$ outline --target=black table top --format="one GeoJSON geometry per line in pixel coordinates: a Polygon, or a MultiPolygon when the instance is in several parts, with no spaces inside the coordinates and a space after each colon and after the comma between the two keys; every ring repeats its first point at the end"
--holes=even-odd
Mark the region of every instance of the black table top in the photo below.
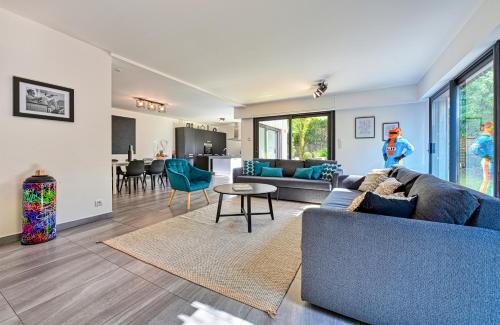
{"type": "MultiPolygon", "coordinates": [[[[231,195],[253,195],[269,193],[277,191],[277,187],[272,185],[257,183],[244,183],[251,186],[253,190],[245,191],[236,191],[232,189],[233,184],[225,184],[216,186],[213,190],[218,193],[226,194],[231,195]]],[[[237,184],[243,184],[242,182],[237,184]]]]}

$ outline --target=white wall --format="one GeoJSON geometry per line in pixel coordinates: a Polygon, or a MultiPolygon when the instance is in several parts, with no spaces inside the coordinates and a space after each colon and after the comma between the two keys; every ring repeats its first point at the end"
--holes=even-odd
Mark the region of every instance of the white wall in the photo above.
{"type": "MultiPolygon", "coordinates": [[[[166,154],[170,156],[175,145],[174,136],[176,119],[154,115],[138,111],[137,112],[118,108],[112,108],[112,115],[127,117],[136,119],[136,153],[134,157],[138,159],[147,158],[153,158],[155,153],[155,143],[159,143],[161,139],[167,141],[167,149],[166,154]]],[[[123,161],[127,158],[127,154],[114,154],[112,158],[123,161]]]]}
{"type": "Polygon", "coordinates": [[[111,195],[110,149],[111,145],[111,58],[103,51],[41,25],[0,9],[0,137],[1,141],[0,208],[0,237],[19,233],[21,229],[22,202],[21,189],[23,180],[34,173],[36,168],[42,168],[58,180],[57,215],[57,222],[62,223],[110,212],[112,208],[111,195]],[[75,123],[70,123],[12,116],[12,79],[13,75],[35,80],[73,88],[75,92],[75,123]],[[102,199],[104,205],[98,208],[94,207],[95,199],[102,199]]]}
{"type": "Polygon", "coordinates": [[[383,167],[381,131],[382,122],[390,122],[399,121],[405,136],[416,146],[416,152],[404,162],[410,168],[424,172],[428,172],[428,106],[426,101],[420,103],[417,99],[417,86],[406,86],[364,92],[322,97],[318,100],[310,98],[301,98],[250,105],[235,110],[235,114],[242,118],[242,159],[253,159],[253,117],[280,115],[292,113],[303,113],[336,109],[336,137],[335,141],[336,149],[336,159],[342,164],[345,171],[350,174],[362,174],[371,169],[383,167]],[[358,116],[376,116],[376,139],[354,139],[354,118],[358,116]]]}
{"type": "Polygon", "coordinates": [[[382,122],[399,122],[404,136],[414,145],[416,150],[414,154],[405,159],[404,164],[406,167],[423,172],[428,172],[428,106],[426,102],[420,103],[383,107],[379,107],[336,111],[336,159],[342,164],[344,171],[348,174],[364,174],[374,168],[383,168],[384,163],[381,151],[382,143],[382,122]],[[355,139],[354,134],[354,118],[360,116],[375,116],[376,125],[374,139],[355,139]]]}
{"type": "Polygon", "coordinates": [[[419,97],[424,98],[430,96],[477,58],[480,54],[500,38],[500,0],[484,0],[479,7],[471,16],[454,38],[446,47],[418,84],[419,97]]]}

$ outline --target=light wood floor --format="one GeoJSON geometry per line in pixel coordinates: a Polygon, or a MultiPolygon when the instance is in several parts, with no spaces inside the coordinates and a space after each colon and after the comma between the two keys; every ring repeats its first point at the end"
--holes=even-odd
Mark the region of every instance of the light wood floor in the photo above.
{"type": "MultiPolygon", "coordinates": [[[[166,206],[170,191],[158,187],[153,191],[148,187],[146,192],[116,195],[113,199],[113,218],[84,225],[60,232],[54,241],[34,246],[23,246],[16,244],[0,246],[0,324],[60,324],[64,323],[81,324],[180,324],[179,314],[191,315],[195,310],[190,304],[195,300],[224,311],[255,324],[356,324],[360,323],[303,302],[300,298],[300,271],[279,310],[276,320],[269,318],[267,314],[149,265],[97,242],[185,213],[185,199],[180,192],[171,209],[166,206]]],[[[191,210],[205,206],[206,202],[202,192],[191,195],[191,210]]],[[[217,194],[210,190],[209,195],[212,202],[216,202],[217,194]]],[[[217,176],[214,183],[224,183],[229,180],[217,176]]]]}

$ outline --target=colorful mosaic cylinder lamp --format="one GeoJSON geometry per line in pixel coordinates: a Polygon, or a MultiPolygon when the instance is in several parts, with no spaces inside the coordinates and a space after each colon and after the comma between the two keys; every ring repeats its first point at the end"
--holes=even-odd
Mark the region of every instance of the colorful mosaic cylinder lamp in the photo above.
{"type": "Polygon", "coordinates": [[[35,174],[24,181],[23,186],[23,207],[22,234],[21,243],[26,245],[42,243],[56,238],[56,180],[52,177],[44,174],[42,170],[37,170],[35,174]]]}

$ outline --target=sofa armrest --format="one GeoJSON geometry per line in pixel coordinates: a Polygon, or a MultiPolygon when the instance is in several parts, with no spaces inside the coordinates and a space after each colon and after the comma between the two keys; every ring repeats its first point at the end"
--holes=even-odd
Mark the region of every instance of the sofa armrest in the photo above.
{"type": "Polygon", "coordinates": [[[342,181],[343,182],[339,182],[339,186],[343,188],[354,190],[358,190],[359,187],[364,180],[366,176],[358,175],[349,175],[347,176],[343,176],[342,181]]]}
{"type": "Polygon", "coordinates": [[[500,232],[488,229],[352,212],[339,209],[309,208],[303,212],[302,245],[302,298],[311,303],[368,323],[411,324],[431,324],[437,321],[448,324],[471,323],[500,323],[498,304],[500,300],[500,232]]]}
{"type": "Polygon", "coordinates": [[[339,185],[339,178],[342,173],[341,171],[337,171],[332,174],[331,186],[332,184],[332,189],[335,188],[337,188],[339,185]]]}
{"type": "Polygon", "coordinates": [[[200,181],[204,181],[205,182],[210,183],[212,178],[212,173],[209,171],[204,170],[193,166],[191,166],[190,169],[190,175],[192,180],[200,181]]]}
{"type": "Polygon", "coordinates": [[[242,172],[243,168],[241,167],[237,167],[239,168],[233,168],[232,173],[233,177],[233,181],[235,181],[237,177],[242,175],[242,172]]]}

